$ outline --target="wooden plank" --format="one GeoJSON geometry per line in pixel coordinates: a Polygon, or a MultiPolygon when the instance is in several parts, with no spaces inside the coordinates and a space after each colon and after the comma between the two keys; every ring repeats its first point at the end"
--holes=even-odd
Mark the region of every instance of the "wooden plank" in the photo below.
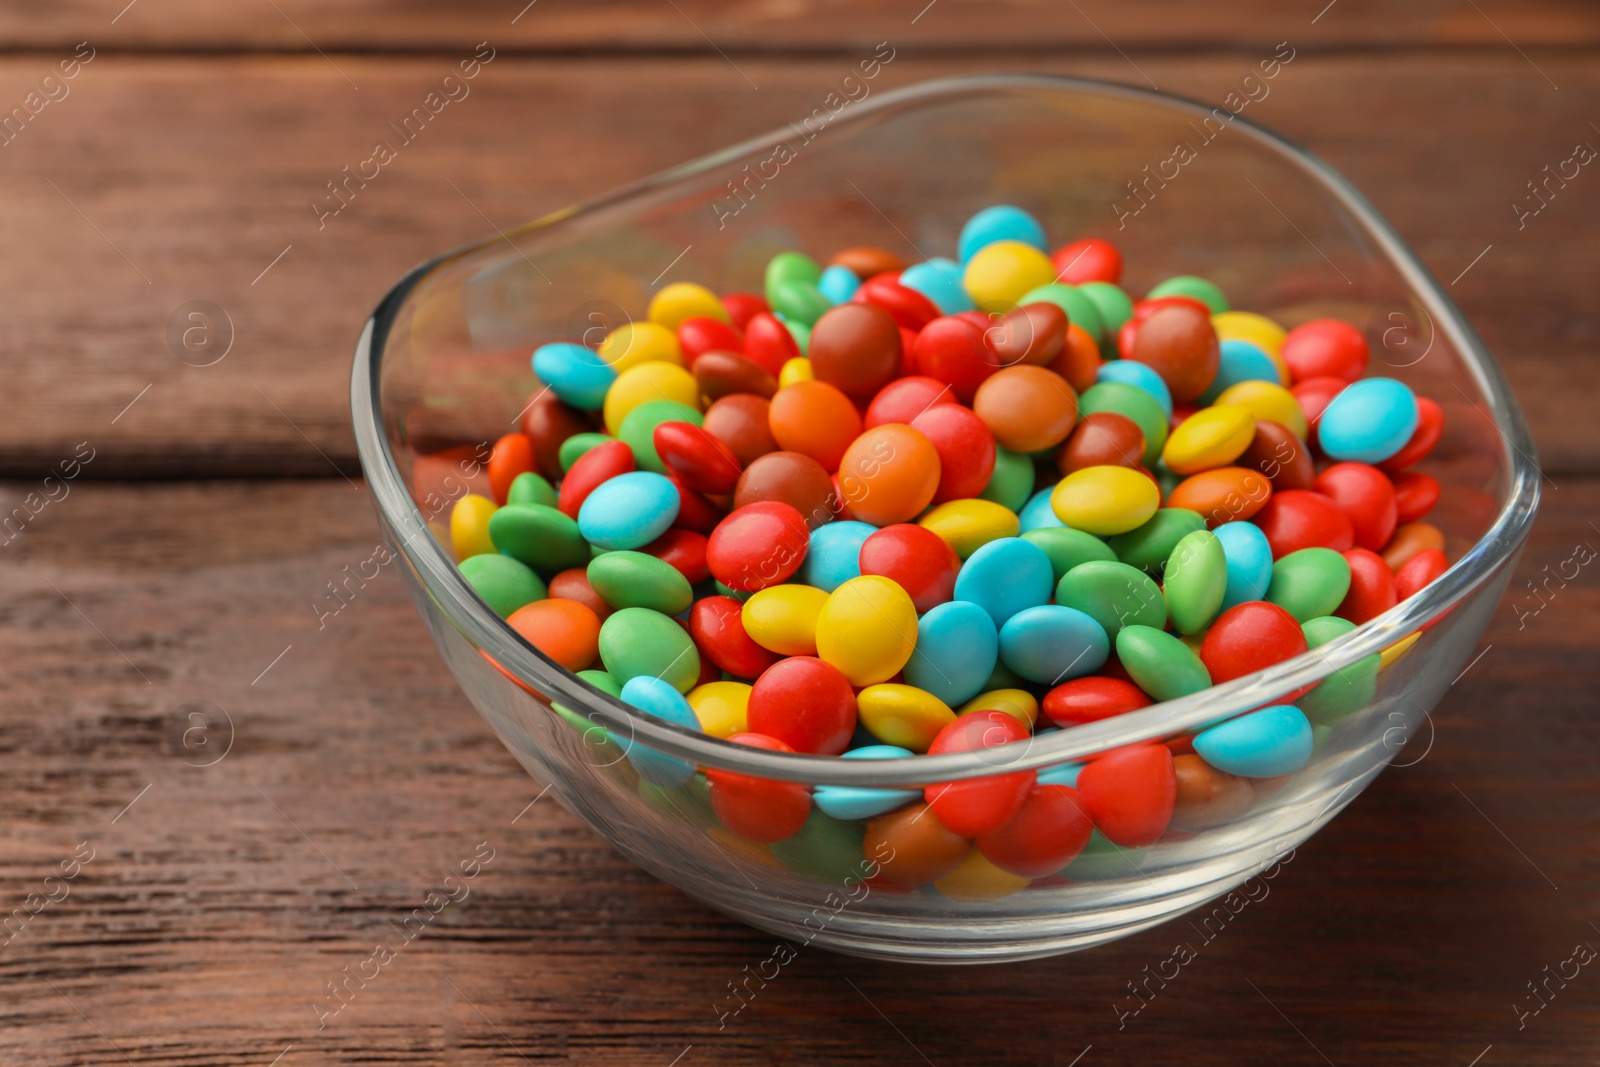
{"type": "MultiPolygon", "coordinates": [[[[321,632],[311,606],[326,581],[369,554],[378,535],[359,489],[329,481],[78,486],[0,556],[6,670],[0,673],[0,899],[9,912],[87,841],[94,857],[0,954],[0,1060],[17,1067],[69,1063],[165,1067],[334,1064],[622,1064],[875,1063],[1125,1065],[1164,1062],[1181,1046],[1185,1063],[1468,1063],[1493,1045],[1490,1062],[1564,1066],[1595,1057],[1600,985],[1573,979],[1521,1030],[1512,1006],[1581,942],[1600,943],[1590,924],[1600,877],[1585,848],[1600,808],[1593,770],[1600,748],[1593,712],[1600,589],[1587,569],[1521,626],[1510,603],[1496,613],[1483,654],[1434,712],[1432,748],[1394,768],[1305,847],[1272,886],[1120,1030],[1114,1006],[1189,933],[1176,923],[1079,956],[1001,967],[934,969],[869,963],[807,950],[722,1029],[712,1005],[773,943],[638,873],[548,797],[524,812],[537,791],[454,687],[393,575],[377,578],[321,632]],[[483,841],[496,851],[465,899],[447,911],[320,1031],[313,1004],[483,841]],[[220,717],[184,742],[198,700],[227,710],[234,727],[232,748],[210,768],[228,738],[220,717]]],[[[1567,480],[1553,493],[1519,570],[1528,579],[1600,540],[1587,519],[1600,511],[1600,481],[1567,480]]]]}
{"type": "Polygon", "coordinates": [[[191,0],[67,0],[43,9],[12,0],[0,7],[0,33],[9,46],[57,50],[85,39],[129,50],[365,51],[461,49],[486,38],[502,48],[532,51],[660,51],[791,52],[796,49],[852,49],[888,38],[908,47],[937,49],[1080,50],[1259,48],[1290,37],[1316,47],[1503,46],[1507,37],[1525,48],[1600,43],[1600,14],[1581,0],[1550,0],[1537,4],[1482,0],[1475,7],[1446,0],[1420,0],[1402,5],[1373,0],[1301,0],[1288,4],[1254,0],[1200,6],[1175,0],[1128,5],[1099,0],[1070,4],[1015,0],[1000,4],[971,0],[802,0],[724,4],[709,0],[680,0],[672,5],[636,0],[584,4],[569,0],[471,0],[446,6],[376,0],[278,0],[273,5],[217,4],[191,0]]]}
{"type": "MultiPolygon", "coordinates": [[[[0,473],[36,478],[88,440],[97,451],[89,476],[326,475],[355,469],[346,400],[349,354],[370,308],[409,266],[436,253],[808,113],[842,74],[839,60],[522,60],[502,55],[339,216],[320,229],[310,203],[447,72],[443,59],[296,58],[136,60],[101,54],[4,151],[2,219],[10,248],[48,250],[3,258],[0,282],[13,297],[0,333],[8,412],[0,424],[0,473]],[[169,330],[193,300],[213,301],[232,319],[234,346],[216,366],[192,367],[174,356],[169,330]]],[[[1600,230],[1600,198],[1582,188],[1587,172],[1520,233],[1510,206],[1541,167],[1567,158],[1600,103],[1600,69],[1589,56],[1539,56],[1537,70],[1509,47],[1488,56],[1300,56],[1249,115],[1312,147],[1363,187],[1444,281],[1463,275],[1451,291],[1507,367],[1535,424],[1543,459],[1554,474],[1597,469],[1600,428],[1572,377],[1593,375],[1597,324],[1590,265],[1600,230]]],[[[1073,60],[919,59],[907,54],[881,70],[879,89],[953,73],[1033,67],[1128,81],[1139,76],[1121,57],[1073,60]]],[[[1253,65],[1246,57],[1141,56],[1136,66],[1165,89],[1219,102],[1253,65]]],[[[37,57],[0,60],[0,100],[20,100],[46,69],[37,57]]]]}

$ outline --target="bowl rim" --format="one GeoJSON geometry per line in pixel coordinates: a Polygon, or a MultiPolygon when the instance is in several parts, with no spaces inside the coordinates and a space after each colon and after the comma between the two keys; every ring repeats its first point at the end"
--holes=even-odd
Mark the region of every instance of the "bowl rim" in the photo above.
{"type": "MultiPolygon", "coordinates": [[[[1508,493],[1491,527],[1441,577],[1398,606],[1305,654],[1189,696],[1079,727],[1032,735],[1025,741],[974,752],[868,760],[764,751],[706,735],[640,712],[577,677],[528,644],[475,594],[442,546],[427,532],[427,522],[405,485],[383,429],[380,380],[383,346],[407,297],[429,275],[464,256],[654,192],[769,146],[785,131],[770,131],[433,258],[414,268],[384,296],[365,325],[353,357],[351,395],[353,427],[363,471],[383,524],[421,587],[466,638],[544,699],[583,710],[596,727],[705,767],[749,773],[777,780],[844,786],[924,785],[1055,765],[1242,713],[1394,645],[1425,626],[1492,577],[1523,543],[1538,507],[1540,476],[1530,432],[1503,372],[1438,281],[1354,185],[1307,149],[1237,114],[1229,124],[1317,181],[1353,217],[1388,258],[1441,331],[1449,337],[1486,399],[1489,411],[1474,403],[1500,434],[1508,473],[1508,493]]],[[[1215,107],[1168,93],[1094,79],[1046,74],[984,74],[932,79],[860,100],[834,124],[864,122],[886,110],[958,97],[1050,90],[1136,101],[1200,117],[1215,107]]]]}

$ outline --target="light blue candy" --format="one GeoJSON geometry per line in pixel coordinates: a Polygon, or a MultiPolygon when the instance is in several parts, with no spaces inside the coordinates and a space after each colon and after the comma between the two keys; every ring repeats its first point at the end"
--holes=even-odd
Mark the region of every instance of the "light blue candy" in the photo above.
{"type": "Polygon", "coordinates": [[[610,550],[638,548],[648,544],[666,532],[677,516],[680,500],[676,487],[665,476],[647,471],[634,471],[608,479],[592,491],[580,508],[578,522],[580,534],[593,545],[610,550]]]}
{"type": "Polygon", "coordinates": [[[1109,656],[1110,642],[1104,628],[1089,615],[1076,609],[1060,605],[1043,605],[1018,612],[1007,620],[1000,630],[1000,651],[1002,662],[1017,674],[1030,681],[1052,685],[1089,674],[1103,666],[1109,656]]]}
{"type": "Polygon", "coordinates": [[[1019,513],[1020,532],[1025,533],[1037,529],[1053,527],[1064,527],[1065,525],[1055,513],[1051,505],[1053,487],[1040,490],[1033,494],[1019,513]]]}
{"type": "Polygon", "coordinates": [[[1134,360],[1123,359],[1104,362],[1097,370],[1097,382],[1117,382],[1138,388],[1148,393],[1156,399],[1169,419],[1173,413],[1173,400],[1168,386],[1155,370],[1143,363],[1134,360]]]}
{"type": "Polygon", "coordinates": [[[617,372],[594,351],[580,344],[560,342],[541,345],[532,355],[532,368],[535,375],[562,401],[583,410],[598,410],[602,408],[608,390],[617,377],[617,372]]]}
{"type": "Polygon", "coordinates": [[[919,618],[915,648],[904,669],[907,683],[931,693],[950,706],[958,706],[982,692],[997,663],[999,651],[998,633],[994,621],[983,607],[962,601],[954,601],[936,606],[919,618]]]}
{"type": "Polygon", "coordinates": [[[1003,626],[1016,612],[1048,603],[1053,591],[1053,570],[1048,556],[1041,548],[1019,537],[1009,537],[988,542],[975,551],[962,566],[956,578],[954,599],[979,605],[987,611],[997,626],[1003,626]]]}
{"type": "Polygon", "coordinates": [[[1273,561],[1270,545],[1266,536],[1259,527],[1249,522],[1237,521],[1221,524],[1213,532],[1223,546],[1227,576],[1222,611],[1246,602],[1263,600],[1271,580],[1273,561]]]}
{"type": "Polygon", "coordinates": [[[1324,453],[1334,460],[1376,464],[1393,456],[1407,444],[1417,428],[1419,412],[1415,396],[1409,387],[1391,378],[1369,378],[1355,382],[1336,395],[1323,411],[1317,430],[1318,441],[1324,453]]]}
{"type": "Polygon", "coordinates": [[[1083,768],[1084,764],[1078,763],[1067,763],[1041,769],[1037,773],[1037,783],[1041,785],[1063,785],[1076,788],[1078,777],[1083,768]]]}
{"type": "Polygon", "coordinates": [[[1197,401],[1203,406],[1210,406],[1225,389],[1244,381],[1264,381],[1282,385],[1277,366],[1266,352],[1252,343],[1240,340],[1225,340],[1219,344],[1219,366],[1217,374],[1212,383],[1197,401]]]}
{"type": "MultiPolygon", "coordinates": [[[[620,698],[623,702],[671,723],[698,731],[702,728],[692,708],[684,696],[671,684],[659,678],[644,675],[631,678],[622,688],[620,698]]],[[[611,732],[612,739],[617,742],[640,775],[653,784],[666,788],[680,786],[693,779],[696,771],[693,764],[647,747],[632,738],[622,738],[611,732]]]]}
{"type": "Polygon", "coordinates": [[[827,268],[823,271],[817,285],[818,290],[835,305],[846,303],[852,298],[860,287],[861,282],[854,272],[843,266],[835,265],[827,268]]]}
{"type": "Polygon", "coordinates": [[[934,303],[943,314],[948,315],[973,310],[975,306],[963,283],[963,271],[961,265],[946,258],[935,258],[926,262],[913,265],[902,271],[899,278],[900,284],[920,293],[934,303]]]}
{"type": "Polygon", "coordinates": [[[980,210],[963,227],[958,244],[960,261],[965,264],[982,248],[997,241],[1012,240],[1023,242],[1043,251],[1047,249],[1046,236],[1042,227],[1030,214],[1017,207],[1006,205],[997,205],[980,210]]]}
{"type": "Polygon", "coordinates": [[[830,593],[847,580],[860,576],[859,557],[861,544],[878,529],[867,523],[856,521],[836,521],[822,526],[811,532],[806,557],[795,580],[830,593]]]}
{"type": "Polygon", "coordinates": [[[1208,764],[1224,772],[1244,777],[1267,778],[1291,774],[1303,768],[1309,760],[1313,747],[1312,727],[1299,707],[1281,705],[1261,709],[1205,730],[1194,737],[1192,743],[1195,750],[1208,764]]]}
{"type": "MultiPolygon", "coordinates": [[[[817,808],[827,815],[839,820],[849,820],[870,818],[900,808],[921,798],[921,790],[882,789],[829,785],[821,785],[814,790],[813,798],[817,808]]],[[[842,759],[888,759],[913,756],[909,750],[890,745],[875,744],[843,752],[842,759]]]]}

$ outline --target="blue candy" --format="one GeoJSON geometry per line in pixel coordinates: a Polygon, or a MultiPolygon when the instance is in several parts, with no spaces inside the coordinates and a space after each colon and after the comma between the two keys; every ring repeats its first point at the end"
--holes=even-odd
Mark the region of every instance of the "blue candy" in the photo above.
{"type": "MultiPolygon", "coordinates": [[[[840,820],[866,819],[897,809],[921,798],[921,790],[882,789],[829,785],[821,785],[814,790],[813,798],[817,808],[827,815],[840,820]]],[[[874,744],[844,752],[842,759],[888,759],[913,756],[909,750],[889,745],[874,744]]]]}
{"type": "Polygon", "coordinates": [[[945,258],[937,258],[906,268],[899,276],[900,284],[920,293],[934,303],[944,315],[952,315],[960,312],[973,310],[975,306],[963,283],[963,271],[960,264],[945,258]]]}
{"type": "Polygon", "coordinates": [[[1254,344],[1240,340],[1225,340],[1219,344],[1219,369],[1212,383],[1200,397],[1198,403],[1203,406],[1210,406],[1225,389],[1244,381],[1265,381],[1281,385],[1278,368],[1267,353],[1254,344]]]}
{"type": "Polygon", "coordinates": [[[995,667],[999,652],[998,634],[994,621],[985,609],[973,603],[954,601],[936,606],[919,618],[916,644],[904,671],[907,683],[930,693],[949,705],[957,706],[982,692],[995,667]]]}
{"type": "Polygon", "coordinates": [[[1224,611],[1241,603],[1263,600],[1271,580],[1273,561],[1270,545],[1265,534],[1253,523],[1240,521],[1221,524],[1213,532],[1223,546],[1227,576],[1224,599],[1220,610],[1224,611]]]}
{"type": "Polygon", "coordinates": [[[1043,251],[1047,251],[1047,241],[1043,228],[1031,215],[1019,208],[1007,205],[997,205],[979,211],[963,227],[958,244],[960,261],[965,264],[982,248],[996,241],[1013,240],[1028,244],[1043,251]]]}
{"type": "Polygon", "coordinates": [[[1051,504],[1053,487],[1040,490],[1031,497],[1019,513],[1020,533],[1026,533],[1032,530],[1053,527],[1064,527],[1065,525],[1055,513],[1051,504]]]}
{"type": "Polygon", "coordinates": [[[1041,769],[1037,773],[1037,784],[1042,785],[1064,785],[1075,788],[1077,784],[1078,777],[1084,765],[1080,763],[1065,763],[1058,765],[1041,769]]]}
{"type": "Polygon", "coordinates": [[[587,498],[578,512],[579,533],[592,544],[604,549],[630,549],[642,547],[665,533],[677,516],[680,500],[677,488],[665,476],[647,471],[632,471],[602,482],[587,498]]]}
{"type": "Polygon", "coordinates": [[[859,557],[861,544],[878,529],[870,524],[857,521],[836,521],[819,527],[810,534],[806,557],[794,580],[830,593],[847,580],[860,576],[859,557]]]}
{"type": "Polygon", "coordinates": [[[1268,778],[1291,774],[1303,768],[1309,760],[1313,747],[1312,728],[1307,718],[1299,708],[1287,704],[1264,708],[1210,728],[1196,735],[1192,742],[1194,749],[1207,763],[1221,771],[1243,777],[1268,778]]]}
{"type": "Polygon", "coordinates": [[[1336,395],[1324,410],[1318,424],[1317,437],[1323,452],[1332,459],[1376,464],[1393,456],[1405,446],[1415,432],[1419,419],[1418,405],[1411,389],[1397,380],[1386,378],[1369,378],[1355,382],[1336,395]]]}
{"type": "Polygon", "coordinates": [[[816,286],[821,294],[836,305],[848,302],[860,287],[861,282],[854,272],[843,266],[833,265],[823,271],[816,286]]]}
{"type": "Polygon", "coordinates": [[[1097,382],[1117,382],[1138,388],[1148,393],[1156,399],[1169,419],[1173,413],[1173,402],[1169,387],[1155,370],[1143,363],[1132,360],[1124,359],[1105,362],[1097,370],[1097,382]]]}
{"type": "MultiPolygon", "coordinates": [[[[702,728],[692,708],[684,696],[670,683],[652,676],[645,675],[632,678],[621,689],[620,700],[668,722],[698,731],[702,728]]],[[[624,750],[626,756],[641,776],[652,783],[665,788],[680,786],[693,779],[696,770],[693,764],[649,748],[631,738],[623,739],[612,732],[611,736],[624,750]]]]}
{"type": "Polygon", "coordinates": [[[617,372],[594,351],[580,344],[560,342],[542,345],[533,352],[532,371],[561,401],[583,410],[598,410],[602,408],[608,390],[617,377],[617,372]]]}
{"type": "Polygon", "coordinates": [[[1002,661],[1017,674],[1030,681],[1051,685],[1092,673],[1104,665],[1110,653],[1110,641],[1103,627],[1085,612],[1061,605],[1044,605],[1020,611],[1007,620],[1000,632],[1000,652],[1002,661]]]}
{"type": "Polygon", "coordinates": [[[956,578],[953,599],[976,604],[988,612],[997,627],[1002,625],[1017,612],[1048,603],[1053,592],[1054,576],[1049,558],[1042,548],[1018,537],[1009,537],[988,542],[975,551],[962,566],[956,578]]]}

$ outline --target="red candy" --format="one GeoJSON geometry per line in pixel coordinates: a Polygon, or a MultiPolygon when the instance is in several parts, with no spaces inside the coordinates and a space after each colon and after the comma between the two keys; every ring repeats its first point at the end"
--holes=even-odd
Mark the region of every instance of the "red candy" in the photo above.
{"type": "Polygon", "coordinates": [[[532,441],[537,471],[553,483],[564,476],[559,457],[560,446],[568,437],[591,431],[595,426],[589,414],[567,405],[548,389],[543,389],[529,403],[522,417],[521,431],[532,441]]]}
{"type": "Polygon", "coordinates": [[[699,356],[710,351],[740,352],[745,341],[737,329],[719,320],[707,317],[691,317],[680,323],[677,333],[678,342],[688,367],[692,370],[699,356]]]}
{"type": "Polygon", "coordinates": [[[1293,551],[1311,547],[1325,547],[1341,552],[1355,546],[1354,528],[1351,520],[1331,498],[1312,490],[1286,490],[1274,494],[1253,520],[1266,536],[1275,560],[1293,551]]]}
{"type": "Polygon", "coordinates": [[[698,599],[690,609],[689,618],[690,632],[703,658],[722,670],[740,678],[755,679],[782,657],[756,643],[745,630],[742,620],[742,604],[733,598],[719,595],[698,599]]]}
{"type": "Polygon", "coordinates": [[[487,465],[487,472],[494,500],[497,504],[505,505],[511,482],[520,474],[534,470],[535,459],[532,441],[523,433],[513,433],[502,436],[493,446],[487,465]]]}
{"type": "Polygon", "coordinates": [[[751,731],[775,737],[799,753],[837,755],[847,750],[857,722],[856,698],[849,681],[839,669],[813,656],[785,657],[762,673],[754,683],[748,700],[747,721],[751,731]]]}
{"type": "Polygon", "coordinates": [[[1424,473],[1413,471],[1402,471],[1393,475],[1392,479],[1397,505],[1397,521],[1402,524],[1414,522],[1424,518],[1439,501],[1442,490],[1438,479],[1424,473]]]}
{"type": "Polygon", "coordinates": [[[950,385],[935,378],[919,375],[898,378],[883,387],[870,402],[864,417],[864,427],[868,429],[888,423],[910,424],[933,405],[956,405],[958,402],[950,385]]]}
{"type": "Polygon", "coordinates": [[[934,404],[911,421],[912,428],[919,431],[931,442],[939,457],[939,482],[932,503],[937,504],[952,500],[978,497],[993,476],[996,454],[994,436],[985,423],[970,408],[955,404],[934,404]]]}
{"type": "Polygon", "coordinates": [[[1097,238],[1086,238],[1065,245],[1052,254],[1051,259],[1057,273],[1057,281],[1074,286],[1091,281],[1117,283],[1120,279],[1123,267],[1122,255],[1112,242],[1097,238]]]}
{"type": "Polygon", "coordinates": [[[745,327],[744,354],[776,377],[787,360],[800,356],[799,348],[786,327],[769,312],[761,311],[754,315],[745,327]]]}
{"type": "Polygon", "coordinates": [[[711,575],[706,562],[706,548],[709,541],[704,534],[680,528],[673,528],[643,547],[641,551],[663,560],[680,572],[693,585],[706,581],[711,575]]]}
{"type": "Polygon", "coordinates": [[[615,440],[600,444],[582,455],[568,471],[559,491],[557,507],[568,516],[576,518],[584,501],[602,483],[616,476],[633,471],[635,467],[633,452],[627,443],[615,440]]]}
{"type": "Polygon", "coordinates": [[[732,491],[740,478],[741,464],[727,446],[702,427],[683,421],[668,421],[658,425],[653,432],[653,443],[662,461],[684,486],[700,492],[714,494],[725,494],[732,491]]]}
{"type": "Polygon", "coordinates": [[[1041,707],[1045,715],[1059,726],[1068,727],[1102,720],[1150,705],[1151,699],[1132,682],[1113,677],[1090,676],[1071,680],[1056,686],[1044,697],[1041,707]]]}
{"type": "Polygon", "coordinates": [[[1430,454],[1442,435],[1444,421],[1442,408],[1429,397],[1417,396],[1419,419],[1417,428],[1408,442],[1398,453],[1379,464],[1380,469],[1393,473],[1400,471],[1420,461],[1430,454]]]}
{"type": "Polygon", "coordinates": [[[738,508],[720,521],[712,532],[707,548],[707,561],[712,574],[722,584],[736,591],[753,592],[787,580],[799,569],[808,547],[809,533],[805,520],[793,506],[775,501],[764,501],[738,508]]]}
{"type": "Polygon", "coordinates": [[[679,494],[679,510],[673,527],[709,534],[725,516],[725,511],[703,495],[687,487],[675,475],[668,474],[679,494]]]}
{"type": "Polygon", "coordinates": [[[1309,439],[1314,440],[1316,427],[1323,412],[1334,397],[1350,383],[1338,377],[1316,377],[1292,385],[1291,392],[1299,403],[1312,431],[1309,439]]]}
{"type": "Polygon", "coordinates": [[[1394,606],[1398,601],[1394,575],[1380,556],[1365,548],[1355,548],[1342,553],[1350,566],[1351,578],[1349,590],[1334,614],[1358,625],[1366,622],[1394,606]]]}
{"type": "Polygon", "coordinates": [[[1089,762],[1079,774],[1077,787],[1086,813],[1100,832],[1113,843],[1124,848],[1144,848],[1159,840],[1170,822],[1176,801],[1177,781],[1172,752],[1163,745],[1141,744],[1118,749],[1089,762]]]}
{"type": "Polygon", "coordinates": [[[1396,596],[1400,600],[1408,599],[1443,574],[1449,567],[1449,562],[1442,550],[1435,548],[1425,548],[1413,555],[1395,571],[1396,596]]]}
{"type": "Polygon", "coordinates": [[[1320,377],[1338,378],[1347,384],[1360,378],[1366,369],[1369,358],[1369,346],[1362,332],[1348,323],[1332,319],[1319,319],[1302,324],[1289,332],[1282,346],[1281,355],[1289,370],[1292,382],[1296,384],[1320,377]]]}
{"type": "MultiPolygon", "coordinates": [[[[1036,781],[1036,773],[1031,770],[996,774],[989,777],[929,785],[924,789],[924,797],[940,823],[953,832],[969,838],[991,833],[1005,825],[1023,805],[1036,781]]],[[[1003,711],[984,710],[965,713],[944,727],[929,746],[928,752],[933,755],[978,751],[1030,738],[1030,729],[1021,720],[1003,711]]],[[[997,767],[1004,766],[1002,756],[993,758],[997,767]]]]}
{"type": "Polygon", "coordinates": [[[1038,878],[1057,873],[1077,856],[1089,839],[1093,826],[1089,817],[1084,813],[1078,791],[1070,786],[1056,784],[1034,784],[1017,813],[1003,826],[977,838],[978,849],[996,866],[1019,877],[1038,878]]]}
{"type": "Polygon", "coordinates": [[[989,323],[984,315],[970,316],[965,314],[938,318],[921,330],[912,351],[915,373],[933,378],[952,387],[958,399],[964,404],[970,405],[979,386],[999,368],[992,361],[984,342],[984,335],[989,323]]]}
{"type": "Polygon", "coordinates": [[[1308,645],[1303,631],[1292,615],[1279,606],[1263,601],[1253,601],[1237,605],[1222,613],[1213,623],[1203,640],[1199,655],[1214,685],[1219,685],[1307,652],[1308,645]]]}
{"type": "MultiPolygon", "coordinates": [[[[760,843],[772,843],[793,836],[805,823],[810,813],[811,801],[809,790],[804,784],[779,781],[708,767],[705,772],[709,785],[709,799],[713,812],[726,828],[742,838],[760,843]]],[[[733,743],[775,752],[793,752],[783,741],[754,732],[733,734],[727,740],[733,743]]]]}
{"type": "Polygon", "coordinates": [[[897,276],[878,275],[865,281],[853,297],[853,302],[866,304],[885,310],[900,326],[917,332],[939,317],[940,311],[926,296],[899,283],[897,276]]]}
{"type": "Polygon", "coordinates": [[[724,309],[728,314],[732,324],[736,329],[745,330],[756,314],[770,311],[770,307],[762,297],[751,293],[736,292],[724,295],[720,299],[724,309]]]}
{"type": "Polygon", "coordinates": [[[919,615],[952,598],[960,560],[954,550],[941,538],[926,528],[910,524],[898,524],[885,527],[868,536],[860,549],[859,564],[862,575],[877,575],[894,580],[911,598],[919,615]]]}
{"type": "Polygon", "coordinates": [[[1219,344],[1210,320],[1209,311],[1194,301],[1179,297],[1160,298],[1163,305],[1143,320],[1131,319],[1129,324],[1134,326],[1130,345],[1122,349],[1124,357],[1146,364],[1157,372],[1170,389],[1173,401],[1180,404],[1195,400],[1207,389],[1216,375],[1220,360],[1219,344]]]}
{"type": "Polygon", "coordinates": [[[1395,490],[1387,475],[1377,468],[1367,464],[1355,462],[1340,462],[1329,466],[1315,478],[1314,489],[1330,499],[1351,521],[1355,546],[1377,552],[1387,545],[1398,523],[1398,514],[1395,490]]]}

